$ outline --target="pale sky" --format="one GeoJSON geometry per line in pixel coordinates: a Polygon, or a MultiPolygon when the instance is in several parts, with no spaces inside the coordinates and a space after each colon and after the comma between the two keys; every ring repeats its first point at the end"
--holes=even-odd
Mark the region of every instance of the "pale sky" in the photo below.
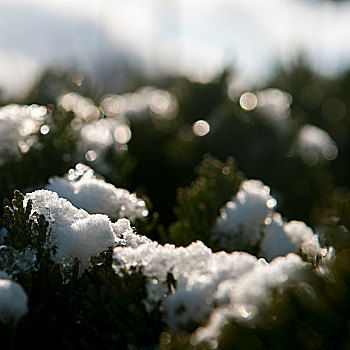
{"type": "Polygon", "coordinates": [[[23,92],[46,65],[54,63],[65,64],[74,64],[85,69],[103,64],[104,57],[122,55],[131,58],[149,72],[167,72],[185,74],[194,79],[206,80],[224,67],[233,65],[243,81],[248,85],[268,76],[275,62],[288,62],[303,51],[316,68],[325,73],[333,73],[350,63],[350,7],[346,1],[338,4],[328,1],[294,0],[127,0],[0,0],[0,86],[10,94],[23,92]]]}

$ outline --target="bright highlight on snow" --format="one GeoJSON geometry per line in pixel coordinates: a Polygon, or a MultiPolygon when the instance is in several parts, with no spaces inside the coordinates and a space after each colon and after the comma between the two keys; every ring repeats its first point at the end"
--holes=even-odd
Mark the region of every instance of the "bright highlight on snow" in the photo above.
{"type": "Polygon", "coordinates": [[[57,247],[56,252],[51,258],[58,264],[65,264],[75,258],[78,258],[80,262],[80,272],[89,267],[90,260],[93,256],[97,256],[103,251],[115,245],[118,239],[113,229],[112,223],[106,215],[98,214],[90,215],[82,209],[75,208],[68,200],[59,197],[57,193],[46,190],[39,190],[26,195],[24,201],[24,206],[30,199],[33,204],[31,216],[37,213],[44,216],[49,223],[50,227],[50,233],[48,247],[57,247]]]}

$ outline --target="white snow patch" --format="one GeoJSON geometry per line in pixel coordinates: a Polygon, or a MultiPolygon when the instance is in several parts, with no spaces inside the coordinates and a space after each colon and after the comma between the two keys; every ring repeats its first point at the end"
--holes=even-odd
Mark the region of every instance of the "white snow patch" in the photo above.
{"type": "Polygon", "coordinates": [[[236,252],[229,254],[224,252],[214,253],[200,241],[193,243],[185,248],[167,244],[163,246],[155,242],[150,241],[137,247],[115,247],[114,252],[114,267],[117,272],[123,268],[142,267],[143,273],[148,279],[148,296],[151,303],[163,300],[164,318],[170,327],[177,328],[202,321],[209,316],[215,302],[214,295],[220,283],[228,279],[233,280],[237,279],[255,266],[257,258],[245,252],[236,252]],[[176,282],[176,288],[170,284],[170,275],[176,282]]]}
{"type": "Polygon", "coordinates": [[[33,204],[31,216],[35,213],[42,214],[49,223],[51,229],[49,243],[50,247],[56,246],[57,250],[53,258],[56,263],[61,263],[72,258],[78,258],[81,264],[80,269],[80,273],[89,266],[91,257],[97,256],[103,251],[118,244],[122,244],[122,241],[118,238],[114,232],[114,227],[107,216],[100,214],[90,215],[82,209],[78,209],[71,204],[68,200],[58,197],[57,193],[46,190],[39,190],[25,195],[24,203],[25,207],[28,200],[32,200],[33,204]]]}
{"type": "Polygon", "coordinates": [[[275,259],[269,264],[260,259],[256,265],[236,280],[228,280],[221,282],[215,295],[219,307],[213,311],[206,326],[197,329],[192,338],[194,343],[206,342],[215,343],[222,327],[231,320],[235,319],[240,322],[249,322],[256,321],[259,317],[259,309],[263,306],[267,305],[272,301],[273,295],[273,291],[276,287],[282,292],[286,285],[298,279],[298,275],[308,264],[303,262],[299,256],[295,254],[289,254],[285,257],[280,257],[275,259]]]}
{"type": "Polygon", "coordinates": [[[264,185],[260,180],[247,180],[242,183],[237,195],[222,208],[220,215],[216,224],[213,228],[213,240],[218,240],[221,247],[230,250],[239,250],[244,249],[248,246],[253,246],[257,245],[261,237],[261,231],[267,217],[272,216],[272,209],[277,203],[275,199],[271,196],[269,187],[264,185]]]}
{"type": "Polygon", "coordinates": [[[0,272],[0,321],[5,324],[16,321],[25,315],[28,311],[28,299],[27,295],[22,286],[15,282],[9,279],[9,276],[2,272],[0,272]]]}

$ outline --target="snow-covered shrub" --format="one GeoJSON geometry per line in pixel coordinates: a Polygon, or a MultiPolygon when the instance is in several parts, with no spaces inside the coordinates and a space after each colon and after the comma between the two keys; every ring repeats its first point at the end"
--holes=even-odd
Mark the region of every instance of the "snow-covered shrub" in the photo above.
{"type": "Polygon", "coordinates": [[[167,244],[163,246],[155,242],[150,241],[135,247],[115,247],[114,252],[114,268],[118,271],[125,268],[140,267],[148,280],[148,296],[150,305],[155,305],[159,301],[163,301],[164,316],[169,326],[176,329],[199,323],[209,316],[215,302],[214,295],[220,283],[226,280],[237,279],[256,264],[257,259],[253,256],[243,252],[237,252],[230,254],[224,252],[214,253],[200,241],[193,243],[185,248],[167,244]]]}
{"type": "Polygon", "coordinates": [[[259,324],[265,317],[259,312],[261,307],[265,307],[273,301],[274,292],[278,287],[279,293],[283,293],[283,291],[288,285],[297,280],[303,270],[307,267],[307,263],[303,262],[299,256],[295,254],[288,254],[287,256],[274,259],[270,264],[261,259],[255,264],[254,268],[250,269],[237,280],[228,279],[220,284],[215,295],[219,307],[212,313],[206,326],[198,328],[194,335],[194,339],[196,343],[204,341],[216,343],[221,328],[226,324],[233,320],[254,325],[259,324]]]}
{"type": "Polygon", "coordinates": [[[70,169],[64,177],[54,177],[49,179],[49,183],[45,188],[56,193],[61,197],[70,201],[75,207],[83,209],[90,213],[106,214],[111,218],[121,218],[126,217],[133,221],[137,218],[143,218],[148,215],[148,211],[144,201],[136,197],[136,194],[131,194],[126,189],[117,188],[113,185],[107,183],[97,177],[92,169],[85,165],[80,163],[75,166],[75,169],[70,169]]]}
{"type": "Polygon", "coordinates": [[[220,242],[220,247],[231,250],[243,250],[248,248],[257,246],[261,238],[263,227],[267,218],[271,217],[274,208],[277,203],[275,199],[271,196],[269,187],[264,185],[261,181],[255,180],[247,180],[242,182],[239,191],[231,201],[227,202],[220,212],[220,216],[217,222],[212,229],[213,233],[212,239],[220,242]]]}
{"type": "MultiPolygon", "coordinates": [[[[103,341],[110,344],[116,341],[123,349],[132,343],[137,349],[145,341],[155,343],[160,330],[158,310],[148,313],[142,301],[146,296],[145,280],[141,272],[134,270],[132,274],[125,270],[118,276],[112,269],[112,247],[118,244],[122,246],[138,246],[148,238],[134,234],[129,221],[123,218],[113,224],[106,215],[99,214],[91,215],[81,209],[77,209],[68,201],[58,197],[56,193],[46,190],[39,190],[24,196],[17,191],[11,207],[7,207],[2,222],[6,228],[5,245],[0,248],[0,269],[5,269],[14,281],[19,281],[28,293],[30,309],[28,322],[21,324],[21,335],[15,338],[15,347],[23,347],[29,340],[39,348],[47,348],[53,341],[58,344],[69,344],[76,349],[80,347],[80,340],[75,335],[82,330],[91,347],[95,348],[103,341]],[[105,315],[99,322],[97,333],[95,320],[105,315]],[[33,325],[40,325],[40,331],[33,331],[33,325]],[[134,325],[125,324],[125,316],[134,325]],[[50,336],[37,336],[40,334],[50,334],[50,336]],[[47,317],[48,312],[54,317],[47,317]],[[63,335],[60,329],[65,329],[63,335]],[[108,327],[112,327],[112,333],[108,327]]],[[[3,337],[4,346],[12,344],[7,328],[0,326],[0,333],[3,337]]],[[[7,274],[0,274],[0,280],[6,292],[9,283],[1,280],[7,274]]],[[[15,298],[16,287],[11,286],[15,298]]],[[[2,295],[2,289],[0,295],[0,306],[2,295]]]]}
{"type": "Polygon", "coordinates": [[[144,86],[133,92],[129,92],[119,96],[116,103],[119,108],[121,98],[123,102],[123,111],[129,118],[138,118],[147,116],[147,112],[150,112],[152,117],[156,119],[162,119],[169,120],[175,117],[177,112],[178,107],[176,97],[168,91],[163,90],[150,86],[144,86]]]}
{"type": "Polygon", "coordinates": [[[220,249],[239,250],[244,250],[252,252],[261,257],[265,258],[269,261],[279,256],[284,256],[288,253],[302,253],[308,260],[313,261],[318,258],[326,255],[328,249],[321,249],[319,241],[319,236],[313,233],[312,229],[306,226],[305,223],[298,221],[285,222],[280,215],[273,210],[278,203],[270,194],[270,189],[260,181],[256,180],[247,180],[242,182],[240,189],[236,195],[231,201],[227,202],[220,212],[220,216],[212,229],[212,241],[218,241],[220,249]]]}
{"type": "Polygon", "coordinates": [[[156,306],[158,301],[162,301],[163,318],[171,329],[178,330],[183,328],[190,329],[206,322],[209,316],[209,324],[203,328],[199,328],[195,335],[196,342],[205,341],[216,339],[221,327],[231,319],[250,321],[254,324],[263,320],[264,316],[259,313],[260,308],[269,305],[273,300],[274,289],[279,288],[280,292],[291,283],[298,279],[299,275],[305,268],[309,268],[313,265],[303,261],[297,254],[289,254],[284,257],[279,257],[268,263],[263,259],[258,259],[254,256],[244,252],[235,252],[231,253],[221,252],[214,253],[201,242],[193,243],[185,248],[167,244],[163,246],[155,242],[148,240],[132,247],[115,247],[114,252],[114,268],[118,274],[125,269],[141,268],[147,278],[148,302],[149,307],[156,306]]]}
{"type": "MultiPolygon", "coordinates": [[[[46,189],[58,192],[39,191],[27,195],[24,207],[17,192],[15,201],[4,210],[1,232],[0,269],[8,273],[14,283],[19,283],[28,294],[29,312],[16,326],[0,324],[0,336],[4,348],[50,348],[54,344],[62,348],[180,349],[217,347],[221,349],[262,348],[347,348],[349,344],[348,325],[349,313],[349,206],[324,216],[335,223],[328,230],[316,225],[319,208],[326,204],[333,187],[345,183],[348,164],[346,103],[338,110],[340,99],[325,97],[317,111],[304,108],[298,86],[290,85],[293,101],[281,82],[271,85],[280,87],[243,94],[241,100],[228,100],[226,93],[226,74],[207,84],[196,83],[185,79],[168,80],[173,86],[167,90],[145,87],[122,95],[108,94],[98,101],[101,91],[95,93],[80,84],[73,88],[82,94],[70,93],[60,100],[60,108],[48,105],[47,113],[30,134],[11,151],[0,152],[2,158],[0,182],[2,199],[9,198],[14,188],[41,188],[51,179],[46,189]],[[222,160],[231,154],[246,173],[264,179],[279,196],[279,209],[284,215],[306,221],[289,221],[274,211],[276,201],[261,180],[244,180],[232,160],[222,163],[206,156],[193,183],[193,167],[205,152],[210,152],[222,160]],[[107,182],[133,187],[149,195],[151,216],[143,217],[144,202],[102,180],[81,163],[62,177],[52,177],[84,161],[105,176],[107,182]],[[324,143],[317,133],[307,132],[309,147],[298,147],[304,124],[321,126],[334,140],[324,143]],[[176,212],[173,216],[176,187],[190,185],[178,191],[176,212]],[[135,218],[138,235],[128,219],[113,220],[120,217],[135,218]],[[322,247],[334,245],[333,253],[322,247]],[[323,150],[314,151],[313,141],[323,150]],[[202,132],[196,128],[199,124],[206,127],[202,132]],[[341,127],[333,122],[343,119],[341,127]],[[320,159],[315,163],[315,151],[320,159]],[[310,155],[304,159],[302,152],[310,155]]],[[[43,103],[55,101],[57,96],[42,99],[35,94],[27,99],[43,103]]],[[[12,129],[0,126],[1,143],[12,129]]],[[[302,85],[313,83],[301,73],[302,85]]],[[[64,90],[72,89],[72,75],[64,90]]],[[[39,91],[48,91],[43,83],[39,91]]]]}
{"type": "Polygon", "coordinates": [[[50,233],[47,244],[49,248],[54,248],[55,253],[52,257],[56,263],[63,263],[72,259],[78,258],[81,264],[81,272],[89,266],[90,261],[93,256],[97,256],[103,251],[115,245],[118,240],[113,230],[112,224],[110,220],[106,215],[98,214],[91,215],[82,209],[78,209],[65,199],[58,196],[57,193],[46,190],[40,190],[27,194],[24,199],[24,208],[30,200],[32,204],[31,216],[35,214],[43,215],[49,224],[50,233]]]}

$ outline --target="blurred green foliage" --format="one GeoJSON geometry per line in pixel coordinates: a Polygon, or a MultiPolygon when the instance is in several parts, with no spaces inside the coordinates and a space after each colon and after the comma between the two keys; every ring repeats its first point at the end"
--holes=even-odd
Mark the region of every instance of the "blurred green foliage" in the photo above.
{"type": "Polygon", "coordinates": [[[226,163],[222,163],[207,154],[197,170],[198,175],[195,181],[187,188],[178,190],[177,197],[177,206],[175,209],[177,220],[169,229],[169,240],[179,246],[179,245],[186,246],[195,240],[201,240],[214,250],[218,250],[211,238],[212,234],[211,229],[220,213],[220,210],[227,201],[227,199],[233,197],[237,192],[242,179],[242,174],[237,171],[233,159],[229,158],[226,163]]]}

